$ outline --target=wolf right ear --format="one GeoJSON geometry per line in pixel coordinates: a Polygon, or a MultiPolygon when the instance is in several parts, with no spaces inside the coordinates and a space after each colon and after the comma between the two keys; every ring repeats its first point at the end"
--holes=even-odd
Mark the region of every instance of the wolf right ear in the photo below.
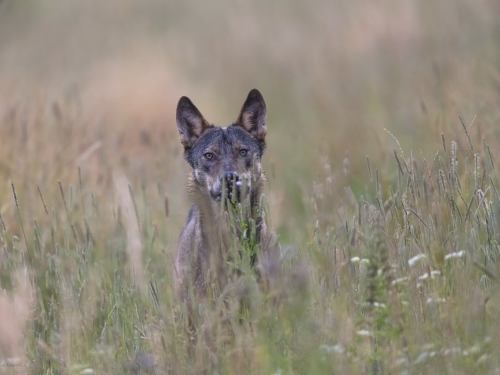
{"type": "Polygon", "coordinates": [[[204,118],[198,109],[194,105],[189,98],[184,96],[180,98],[177,106],[176,119],[181,142],[186,150],[190,148],[204,132],[208,128],[213,127],[204,118]]]}
{"type": "Polygon", "coordinates": [[[239,116],[235,124],[242,127],[256,138],[259,142],[264,143],[267,130],[266,122],[267,114],[266,104],[260,92],[256,89],[252,89],[249,93],[247,98],[243,105],[239,116]]]}

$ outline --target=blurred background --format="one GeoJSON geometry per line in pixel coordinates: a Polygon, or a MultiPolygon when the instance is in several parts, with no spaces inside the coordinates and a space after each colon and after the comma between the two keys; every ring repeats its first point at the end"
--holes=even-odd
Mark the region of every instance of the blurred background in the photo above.
{"type": "Polygon", "coordinates": [[[346,199],[342,189],[349,184],[356,194],[363,194],[369,180],[367,156],[373,169],[385,170],[379,178],[393,178],[397,173],[394,150],[406,158],[412,153],[432,162],[437,150],[442,149],[441,133],[452,134],[461,147],[467,147],[458,113],[468,125],[474,120],[470,137],[487,137],[497,158],[500,133],[500,2],[490,1],[443,0],[311,1],[194,1],[126,0],[88,1],[50,0],[26,1],[0,0],[0,211],[7,222],[12,217],[11,227],[17,223],[10,181],[16,185],[22,207],[30,218],[44,212],[37,189],[43,192],[48,208],[60,204],[58,180],[64,187],[82,185],[102,200],[112,200],[113,173],[123,173],[134,188],[142,187],[149,194],[167,197],[170,221],[164,239],[173,250],[189,204],[185,188],[188,165],[184,162],[175,124],[175,107],[180,96],[188,95],[209,121],[223,127],[234,121],[249,90],[258,87],[268,104],[268,146],[264,161],[270,184],[270,202],[273,225],[285,241],[293,241],[304,224],[304,216],[311,208],[310,200],[315,180],[328,176],[334,199],[346,199]]]}

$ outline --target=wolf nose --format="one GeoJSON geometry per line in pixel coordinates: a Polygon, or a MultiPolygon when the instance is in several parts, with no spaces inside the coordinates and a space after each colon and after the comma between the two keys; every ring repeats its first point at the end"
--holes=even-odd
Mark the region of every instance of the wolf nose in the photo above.
{"type": "Polygon", "coordinates": [[[240,197],[240,190],[242,183],[237,172],[233,171],[226,171],[221,174],[220,178],[222,185],[225,186],[227,197],[231,201],[239,201],[240,197]]]}
{"type": "MultiPolygon", "coordinates": [[[[221,178],[220,176],[222,182],[226,183],[226,185],[231,185],[234,183],[240,182],[239,181],[239,176],[237,172],[233,171],[226,171],[221,174],[221,178]]],[[[239,185],[237,184],[236,184],[237,186],[239,185]]]]}

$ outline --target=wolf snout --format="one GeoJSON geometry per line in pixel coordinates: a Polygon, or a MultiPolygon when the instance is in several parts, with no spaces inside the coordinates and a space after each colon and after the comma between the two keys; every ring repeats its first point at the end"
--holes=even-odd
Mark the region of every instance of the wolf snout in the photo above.
{"type": "Polygon", "coordinates": [[[228,199],[234,201],[232,200],[240,201],[240,195],[242,183],[241,179],[236,171],[225,171],[220,175],[221,184],[225,189],[228,199]]]}
{"type": "Polygon", "coordinates": [[[223,172],[220,177],[221,179],[225,180],[226,183],[231,183],[234,181],[239,182],[239,176],[237,172],[233,171],[225,171],[227,172],[223,172]]]}

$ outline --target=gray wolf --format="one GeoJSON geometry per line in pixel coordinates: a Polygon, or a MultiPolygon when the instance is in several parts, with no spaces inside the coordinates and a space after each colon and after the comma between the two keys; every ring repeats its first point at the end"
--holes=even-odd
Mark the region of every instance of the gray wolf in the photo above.
{"type": "Polygon", "coordinates": [[[244,256],[241,252],[241,243],[250,244],[250,253],[247,260],[258,270],[257,263],[264,258],[263,254],[268,252],[273,235],[269,232],[263,207],[266,179],[260,162],[266,146],[266,105],[260,92],[254,89],[249,92],[235,123],[226,127],[219,127],[209,124],[188,97],[181,97],[178,103],[176,117],[181,142],[184,148],[184,157],[192,169],[188,181],[188,186],[192,204],[186,223],[179,240],[175,264],[178,291],[185,299],[191,290],[193,296],[204,297],[213,292],[209,288],[214,285],[222,291],[227,280],[238,271],[230,268],[235,256],[244,256]]]}

